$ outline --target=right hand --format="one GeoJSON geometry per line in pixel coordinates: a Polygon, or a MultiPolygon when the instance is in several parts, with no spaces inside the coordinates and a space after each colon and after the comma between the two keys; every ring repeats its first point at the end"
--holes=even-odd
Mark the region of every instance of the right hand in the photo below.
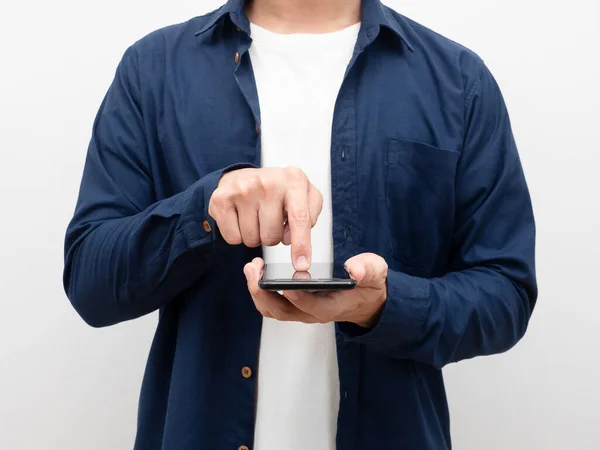
{"type": "Polygon", "coordinates": [[[303,171],[297,168],[282,168],[240,169],[229,172],[222,176],[217,188],[212,195],[209,204],[209,215],[214,218],[225,241],[232,245],[244,243],[247,247],[257,247],[261,245],[272,246],[282,243],[291,246],[292,262],[296,270],[305,271],[310,268],[312,252],[311,247],[311,231],[322,209],[323,197],[316,187],[312,185],[303,171]]]}

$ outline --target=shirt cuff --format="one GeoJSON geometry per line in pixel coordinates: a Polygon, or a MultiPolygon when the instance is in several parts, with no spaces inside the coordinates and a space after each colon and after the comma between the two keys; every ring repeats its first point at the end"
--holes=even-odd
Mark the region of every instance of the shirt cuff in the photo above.
{"type": "Polygon", "coordinates": [[[390,270],[387,277],[388,291],[388,296],[378,321],[372,328],[367,329],[352,323],[338,323],[338,329],[345,339],[369,346],[387,352],[406,347],[417,342],[423,335],[427,317],[431,305],[430,294],[431,281],[427,279],[414,277],[398,272],[390,270]]]}
{"type": "Polygon", "coordinates": [[[257,168],[253,165],[248,163],[237,163],[211,173],[198,180],[189,190],[188,195],[185,196],[182,217],[182,221],[186,240],[188,248],[193,248],[211,242],[213,243],[213,249],[217,247],[225,244],[215,221],[208,213],[211,196],[216,189],[223,175],[231,171],[246,168],[257,168]]]}

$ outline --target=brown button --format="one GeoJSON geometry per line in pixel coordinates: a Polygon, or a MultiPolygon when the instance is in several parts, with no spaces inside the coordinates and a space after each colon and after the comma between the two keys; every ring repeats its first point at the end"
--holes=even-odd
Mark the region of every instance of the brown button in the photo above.
{"type": "Polygon", "coordinates": [[[249,448],[247,446],[243,445],[241,446],[240,446],[238,450],[249,450],[249,448]]]}
{"type": "Polygon", "coordinates": [[[260,132],[260,129],[258,124],[255,125],[255,130],[257,134],[260,132]]]}
{"type": "Polygon", "coordinates": [[[239,32],[240,32],[240,28],[238,27],[236,27],[236,31],[239,32]]]}
{"type": "Polygon", "coordinates": [[[252,375],[252,370],[248,367],[243,367],[241,372],[243,377],[247,379],[249,379],[252,375]]]}
{"type": "Polygon", "coordinates": [[[235,55],[234,60],[236,64],[239,62],[240,56],[239,52],[236,52],[235,55]]]}
{"type": "Polygon", "coordinates": [[[204,221],[203,224],[204,230],[208,233],[209,233],[213,230],[212,229],[208,221],[204,221]]]}

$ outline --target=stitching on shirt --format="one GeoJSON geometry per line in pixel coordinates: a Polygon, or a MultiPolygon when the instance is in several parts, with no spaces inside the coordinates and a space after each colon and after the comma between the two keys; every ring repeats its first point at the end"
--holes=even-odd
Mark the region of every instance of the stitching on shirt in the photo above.
{"type": "Polygon", "coordinates": [[[478,76],[473,86],[469,90],[465,98],[465,102],[463,114],[463,127],[461,141],[462,142],[461,149],[461,157],[462,155],[462,150],[464,147],[466,137],[467,129],[467,114],[471,106],[474,99],[475,95],[479,90],[481,85],[482,75],[482,68],[480,67],[478,71],[478,76]]]}
{"type": "Polygon", "coordinates": [[[482,73],[481,67],[478,72],[478,77],[475,83],[469,91],[465,99],[465,104],[464,115],[465,119],[464,122],[466,126],[466,115],[471,105],[476,93],[479,89],[481,85],[482,73]]]}

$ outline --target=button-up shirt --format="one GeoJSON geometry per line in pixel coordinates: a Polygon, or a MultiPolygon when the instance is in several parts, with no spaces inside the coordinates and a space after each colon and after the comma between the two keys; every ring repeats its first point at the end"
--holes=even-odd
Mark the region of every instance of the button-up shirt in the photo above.
{"type": "MultiPolygon", "coordinates": [[[[331,153],[334,259],[339,264],[354,255],[370,251],[383,257],[389,265],[387,301],[378,321],[370,330],[348,323],[336,323],[341,396],[337,437],[339,450],[417,450],[450,448],[449,415],[441,369],[448,363],[508,350],[524,335],[537,295],[534,265],[535,226],[530,199],[501,91],[483,61],[472,52],[385,7],[376,0],[363,0],[360,33],[337,100],[333,119],[331,153]]],[[[242,0],[233,0],[213,13],[152,33],[127,49],[96,119],[86,161],[77,208],[66,234],[64,286],[74,307],[86,322],[97,328],[131,320],[157,310],[160,316],[141,391],[136,450],[220,450],[253,449],[258,352],[262,320],[248,293],[242,266],[260,254],[260,250],[226,244],[208,210],[209,199],[224,171],[260,166],[261,125],[259,102],[248,51],[252,41],[242,0]]]]}

